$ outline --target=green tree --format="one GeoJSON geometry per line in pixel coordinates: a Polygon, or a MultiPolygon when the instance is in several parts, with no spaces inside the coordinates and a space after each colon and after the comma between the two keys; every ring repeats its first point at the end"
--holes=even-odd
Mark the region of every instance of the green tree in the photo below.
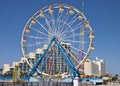
{"type": "Polygon", "coordinates": [[[27,76],[28,74],[28,72],[24,72],[20,75],[23,76],[27,76]]]}
{"type": "Polygon", "coordinates": [[[114,81],[118,80],[119,75],[117,73],[116,75],[112,77],[112,81],[114,81]]]}
{"type": "Polygon", "coordinates": [[[12,76],[13,75],[13,71],[6,71],[8,72],[4,73],[4,76],[12,76]]]}

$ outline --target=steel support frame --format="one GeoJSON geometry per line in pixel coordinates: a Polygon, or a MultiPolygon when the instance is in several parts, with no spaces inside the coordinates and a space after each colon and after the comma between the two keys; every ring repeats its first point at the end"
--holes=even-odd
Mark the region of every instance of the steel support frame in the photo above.
{"type": "MultiPolygon", "coordinates": [[[[66,55],[65,51],[59,43],[56,38],[57,37],[53,37],[49,44],[47,48],[41,56],[40,56],[31,70],[28,75],[28,82],[30,77],[30,76],[34,74],[38,67],[38,66],[46,54],[50,47],[53,41],[54,41],[58,48],[61,52],[63,57],[65,60],[65,61],[69,67],[72,73],[72,78],[79,77],[80,79],[80,74],[78,70],[76,70],[75,66],[73,64],[70,59],[69,60],[67,53],[66,55]]],[[[43,66],[45,66],[45,63],[48,58],[46,56],[46,59],[43,64],[41,69],[43,69],[43,66]]]]}

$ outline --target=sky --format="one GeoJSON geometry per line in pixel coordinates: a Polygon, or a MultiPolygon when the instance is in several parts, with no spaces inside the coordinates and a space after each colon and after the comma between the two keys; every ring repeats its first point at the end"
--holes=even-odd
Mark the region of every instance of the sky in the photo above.
{"type": "Polygon", "coordinates": [[[84,2],[84,7],[81,6],[82,0],[0,0],[0,67],[3,67],[3,64],[12,64],[13,61],[19,61],[22,56],[21,47],[20,48],[21,42],[21,38],[23,29],[26,23],[31,16],[38,10],[42,7],[49,5],[49,4],[62,3],[71,5],[79,9],[80,10],[84,9],[84,13],[88,20],[90,20],[90,23],[94,31],[95,36],[94,43],[95,49],[91,54],[91,58],[95,59],[97,57],[103,59],[105,59],[106,63],[106,68],[108,73],[117,74],[120,76],[120,67],[119,69],[120,63],[120,0],[83,0],[84,2]]]}

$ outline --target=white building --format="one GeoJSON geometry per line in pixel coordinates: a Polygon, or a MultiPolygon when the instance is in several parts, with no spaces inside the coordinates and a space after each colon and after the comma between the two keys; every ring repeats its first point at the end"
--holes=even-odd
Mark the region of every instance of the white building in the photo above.
{"type": "Polygon", "coordinates": [[[84,64],[84,71],[85,75],[89,75],[100,76],[106,75],[106,67],[105,60],[96,58],[97,59],[93,61],[90,59],[86,59],[85,63],[84,64]]]}
{"type": "Polygon", "coordinates": [[[3,70],[3,74],[10,70],[10,68],[9,64],[4,64],[3,70]]]}
{"type": "Polygon", "coordinates": [[[107,75],[106,74],[106,67],[105,60],[101,59],[100,59],[96,57],[95,63],[99,66],[99,76],[107,75]]]}
{"type": "Polygon", "coordinates": [[[91,59],[86,59],[85,63],[84,64],[84,71],[85,75],[87,75],[92,76],[90,75],[98,76],[99,74],[99,69],[98,65],[94,63],[91,59]]]}
{"type": "Polygon", "coordinates": [[[12,65],[14,69],[16,65],[17,67],[19,64],[19,62],[13,62],[12,65]]]}

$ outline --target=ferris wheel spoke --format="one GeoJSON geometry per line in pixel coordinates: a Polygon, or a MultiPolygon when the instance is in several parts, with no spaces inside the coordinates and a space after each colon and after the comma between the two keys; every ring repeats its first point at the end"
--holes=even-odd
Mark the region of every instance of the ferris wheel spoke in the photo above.
{"type": "Polygon", "coordinates": [[[59,35],[60,28],[61,27],[59,27],[61,23],[60,20],[55,22],[57,23],[55,24],[57,24],[55,28],[57,30],[55,31],[57,35],[58,33],[59,35]]]}
{"type": "Polygon", "coordinates": [[[72,32],[68,30],[72,30],[72,28],[65,20],[64,22],[68,27],[66,29],[65,28],[63,32],[60,32],[63,34],[67,32],[72,32]]]}
{"type": "Polygon", "coordinates": [[[63,22],[59,27],[61,28],[59,32],[62,32],[67,21],[69,17],[69,16],[67,11],[63,20],[63,22]]]}
{"type": "Polygon", "coordinates": [[[51,37],[47,34],[46,34],[35,28],[31,27],[31,29],[39,33],[48,37],[51,37]]]}
{"type": "Polygon", "coordinates": [[[75,18],[74,20],[69,23],[68,24],[72,26],[72,24],[74,24],[77,19],[78,21],[78,18],[75,18]]]}
{"type": "Polygon", "coordinates": [[[58,18],[55,19],[55,15],[53,14],[51,15],[51,19],[53,26],[52,27],[54,28],[52,28],[54,32],[54,34],[57,34],[59,27],[58,29],[59,23],[58,21],[60,17],[59,15],[60,13],[58,11],[58,18]]]}
{"type": "Polygon", "coordinates": [[[58,16],[56,20],[59,21],[60,17],[64,14],[63,13],[59,13],[58,11],[58,16]]]}
{"type": "Polygon", "coordinates": [[[78,14],[78,13],[74,15],[70,21],[69,24],[74,20],[77,18],[78,14]]]}
{"type": "Polygon", "coordinates": [[[50,14],[49,16],[47,15],[45,15],[45,20],[49,29],[49,30],[52,36],[54,34],[55,22],[54,14],[50,14]]]}
{"type": "Polygon", "coordinates": [[[33,44],[26,44],[26,47],[32,47],[36,46],[47,43],[45,41],[43,42],[37,42],[33,44]]]}
{"type": "Polygon", "coordinates": [[[67,42],[74,43],[80,43],[80,41],[71,40],[65,39],[61,41],[67,42]]]}
{"type": "MultiPolygon", "coordinates": [[[[64,18],[65,20],[65,15],[64,14],[65,12],[61,13],[57,13],[59,14],[56,20],[59,21],[62,16],[64,16],[63,20],[64,18]]],[[[68,10],[67,9],[67,11],[68,11],[68,10]]]]}
{"type": "Polygon", "coordinates": [[[71,27],[67,28],[69,27],[65,28],[63,32],[60,33],[63,34],[64,35],[65,34],[69,34],[67,33],[72,32],[71,29],[72,31],[71,27]]]}
{"type": "MultiPolygon", "coordinates": [[[[60,26],[62,23],[62,22],[60,18],[63,16],[64,12],[63,13],[59,13],[58,11],[58,19],[57,17],[56,21],[58,25],[57,30],[58,28],[57,32],[59,32],[61,28],[60,26]]],[[[65,16],[64,17],[65,19],[65,16]]]]}
{"type": "MultiPolygon", "coordinates": [[[[66,20],[64,23],[66,23],[70,28],[71,26],[78,18],[76,18],[78,14],[78,12],[70,21],[68,24],[66,20]]],[[[67,29],[66,31],[62,31],[65,33],[67,31],[68,33],[67,29]]],[[[63,28],[64,28],[64,27],[63,26],[63,28]]]]}
{"type": "Polygon", "coordinates": [[[45,40],[49,39],[45,37],[40,37],[28,35],[25,35],[25,37],[37,39],[47,39],[45,40]]]}
{"type": "Polygon", "coordinates": [[[50,36],[52,34],[39,22],[36,18],[36,22],[47,32],[50,36]]]}
{"type": "Polygon", "coordinates": [[[67,51],[67,53],[69,53],[72,58],[77,62],[79,63],[79,61],[71,54],[69,50],[68,50],[59,42],[61,46],[62,46],[65,51],[67,51]]]}
{"type": "Polygon", "coordinates": [[[82,21],[80,22],[73,27],[73,28],[82,27],[84,25],[84,21],[82,21]]]}
{"type": "Polygon", "coordinates": [[[80,52],[81,52],[86,55],[87,53],[82,50],[78,49],[77,48],[72,46],[72,48],[80,52]]]}
{"type": "Polygon", "coordinates": [[[53,13],[51,16],[51,25],[52,23],[51,28],[52,26],[51,30],[53,31],[50,32],[53,32],[55,27],[55,19],[53,13]]]}
{"type": "Polygon", "coordinates": [[[69,32],[75,32],[75,30],[79,29],[77,28],[81,29],[79,28],[81,27],[76,27],[70,31],[66,31],[66,33],[69,32]]]}
{"type": "Polygon", "coordinates": [[[78,12],[70,21],[68,24],[71,25],[77,20],[78,20],[77,15],[78,17],[78,12]]]}
{"type": "Polygon", "coordinates": [[[73,33],[64,33],[66,34],[62,34],[63,39],[64,38],[65,38],[69,37],[67,38],[72,37],[75,36],[73,34],[73,33]],[[72,36],[72,35],[73,35],[73,36],[72,36]]]}
{"type": "Polygon", "coordinates": [[[63,39],[68,39],[74,37],[73,35],[67,36],[63,35],[63,39]]]}
{"type": "Polygon", "coordinates": [[[58,25],[58,28],[57,33],[61,33],[60,32],[61,27],[60,26],[62,22],[63,21],[59,20],[57,21],[58,25]]]}
{"type": "Polygon", "coordinates": [[[48,27],[49,31],[46,30],[51,35],[51,32],[52,32],[52,27],[51,28],[50,21],[48,21],[47,17],[45,16],[45,20],[48,27]],[[50,32],[49,32],[50,31],[50,32]]]}
{"type": "Polygon", "coordinates": [[[65,34],[64,33],[63,38],[66,39],[73,37],[80,37],[80,34],[71,34],[67,35],[69,34],[65,34]]]}
{"type": "MultiPolygon", "coordinates": [[[[82,26],[80,26],[81,24],[80,22],[76,27],[72,27],[70,28],[74,28],[69,31],[69,30],[64,31],[62,34],[65,33],[70,32],[68,33],[73,32],[82,26]]],[[[70,26],[69,23],[68,25],[70,26]]]]}
{"type": "Polygon", "coordinates": [[[67,19],[62,23],[64,24],[62,24],[58,27],[61,28],[60,30],[61,34],[63,32],[65,28],[64,28],[67,20],[69,18],[65,18],[67,19]]]}
{"type": "Polygon", "coordinates": [[[63,19],[64,21],[67,15],[65,14],[64,16],[64,11],[63,13],[59,13],[61,14],[57,16],[59,17],[55,20],[58,22],[58,33],[60,30],[61,29],[60,24],[62,24],[63,20],[62,22],[62,19],[60,19],[63,15],[64,18],[63,19]]]}
{"type": "Polygon", "coordinates": [[[88,44],[90,43],[86,41],[80,41],[80,44],[85,44],[83,45],[88,44]]]}
{"type": "Polygon", "coordinates": [[[70,33],[72,33],[72,27],[67,24],[69,26],[67,27],[62,31],[61,32],[62,35],[70,33]]]}

